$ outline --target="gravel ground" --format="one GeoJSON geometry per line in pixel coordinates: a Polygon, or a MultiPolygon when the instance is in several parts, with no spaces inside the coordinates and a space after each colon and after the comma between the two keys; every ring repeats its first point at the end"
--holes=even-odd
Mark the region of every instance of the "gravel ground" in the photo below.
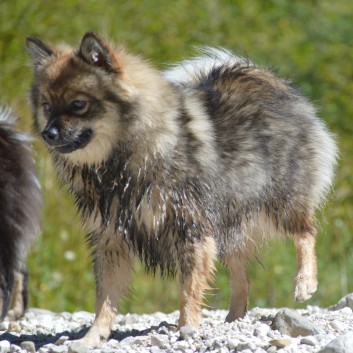
{"type": "MultiPolygon", "coordinates": [[[[194,331],[184,326],[180,332],[174,331],[179,313],[175,312],[169,314],[159,313],[139,315],[134,314],[117,315],[111,338],[99,348],[91,348],[73,341],[86,333],[94,318],[93,314],[86,312],[64,313],[55,313],[40,309],[29,309],[23,318],[16,322],[3,321],[0,325],[0,353],[13,352],[68,353],[100,352],[104,353],[123,352],[155,353],[168,352],[190,353],[197,352],[212,352],[223,353],[234,352],[253,353],[295,352],[348,353],[353,352],[353,315],[346,296],[340,304],[330,310],[309,306],[304,310],[274,309],[255,308],[249,311],[245,318],[233,323],[224,323],[226,310],[203,310],[203,320],[199,330],[194,331]]],[[[353,304],[353,293],[350,300],[353,304]]]]}

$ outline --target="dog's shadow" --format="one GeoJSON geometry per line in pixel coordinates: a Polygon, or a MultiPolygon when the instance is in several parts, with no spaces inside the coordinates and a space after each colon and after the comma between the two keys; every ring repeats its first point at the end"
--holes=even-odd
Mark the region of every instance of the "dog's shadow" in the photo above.
{"type": "MultiPolygon", "coordinates": [[[[76,332],[65,331],[58,333],[54,335],[48,334],[25,334],[17,335],[7,332],[0,334],[0,341],[6,340],[13,344],[20,346],[22,342],[29,341],[33,342],[37,351],[38,350],[45,345],[57,342],[60,337],[64,336],[68,337],[70,341],[79,339],[83,337],[88,331],[89,327],[86,327],[76,332]]],[[[129,331],[119,331],[113,330],[109,338],[114,340],[121,341],[126,338],[129,337],[147,336],[151,332],[159,329],[160,327],[165,326],[165,323],[162,323],[158,326],[153,326],[149,328],[143,330],[139,330],[133,329],[129,331]]],[[[168,327],[171,328],[176,326],[168,324],[168,327]]]]}

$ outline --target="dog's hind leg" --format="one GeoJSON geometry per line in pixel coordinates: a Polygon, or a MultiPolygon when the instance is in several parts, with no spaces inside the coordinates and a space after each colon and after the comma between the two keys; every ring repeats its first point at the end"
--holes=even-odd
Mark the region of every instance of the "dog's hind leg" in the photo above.
{"type": "Polygon", "coordinates": [[[194,328],[198,328],[201,320],[201,307],[203,300],[204,291],[209,288],[209,281],[212,279],[215,268],[214,263],[217,253],[215,241],[213,237],[208,237],[203,240],[194,244],[181,255],[180,272],[180,283],[181,287],[180,294],[180,315],[178,327],[187,326],[194,328]]]}
{"type": "Polygon", "coordinates": [[[310,298],[317,288],[317,262],[315,253],[316,235],[316,230],[306,232],[294,234],[294,242],[296,250],[297,264],[297,274],[295,282],[295,289],[294,296],[296,301],[304,301],[310,298]]]}
{"type": "Polygon", "coordinates": [[[234,253],[227,255],[225,259],[225,262],[229,268],[230,273],[231,291],[230,307],[229,312],[226,318],[226,322],[231,322],[239,318],[243,318],[247,310],[248,297],[249,289],[249,282],[247,270],[248,260],[246,256],[241,252],[234,252],[234,253]]]}
{"type": "Polygon", "coordinates": [[[89,330],[82,340],[86,344],[90,346],[98,346],[108,338],[111,332],[113,322],[117,313],[117,308],[118,302],[122,295],[126,294],[131,280],[132,270],[132,259],[129,250],[122,240],[120,245],[112,244],[108,239],[103,246],[97,245],[94,254],[94,268],[96,283],[96,314],[94,322],[89,330]]]}

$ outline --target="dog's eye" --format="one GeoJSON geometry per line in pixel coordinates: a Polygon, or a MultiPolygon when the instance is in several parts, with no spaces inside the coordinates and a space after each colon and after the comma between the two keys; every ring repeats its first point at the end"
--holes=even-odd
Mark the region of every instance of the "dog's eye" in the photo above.
{"type": "Polygon", "coordinates": [[[42,104],[43,110],[45,114],[50,114],[51,110],[50,104],[47,102],[43,102],[42,104]]]}
{"type": "Polygon", "coordinates": [[[73,110],[78,112],[84,110],[86,108],[87,102],[82,100],[75,100],[71,102],[71,107],[73,110]]]}

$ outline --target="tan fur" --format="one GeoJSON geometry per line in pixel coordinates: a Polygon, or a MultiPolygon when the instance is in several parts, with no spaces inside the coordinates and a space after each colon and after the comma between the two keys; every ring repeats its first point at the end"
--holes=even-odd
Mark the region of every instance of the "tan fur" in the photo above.
{"type": "Polygon", "coordinates": [[[315,252],[315,247],[316,239],[315,234],[307,232],[300,234],[294,234],[294,242],[296,250],[297,260],[297,273],[295,285],[295,289],[294,296],[296,301],[304,301],[310,298],[317,288],[317,262],[315,252]]]}
{"type": "Polygon", "coordinates": [[[214,263],[217,254],[217,250],[214,238],[206,237],[204,243],[199,244],[198,248],[190,250],[195,252],[193,258],[194,262],[193,271],[189,274],[185,275],[181,272],[180,281],[181,286],[180,291],[180,315],[178,327],[187,326],[194,328],[198,328],[201,320],[201,307],[205,290],[209,288],[209,284],[213,277],[215,269],[214,263]]]}
{"type": "Polygon", "coordinates": [[[96,273],[100,281],[97,290],[96,307],[95,311],[96,315],[93,325],[83,339],[84,343],[94,346],[98,346],[103,341],[109,337],[115,317],[117,313],[117,304],[122,296],[127,294],[131,280],[133,266],[131,257],[127,248],[126,244],[111,242],[108,234],[107,236],[100,240],[96,248],[96,260],[94,264],[96,273]]]}
{"type": "Polygon", "coordinates": [[[26,290],[24,282],[24,274],[18,271],[15,272],[14,281],[14,286],[12,295],[12,299],[10,305],[9,311],[6,317],[10,320],[15,320],[19,318],[23,315],[23,311],[25,307],[25,304],[23,298],[23,291],[26,290]]]}
{"type": "Polygon", "coordinates": [[[247,268],[249,257],[243,251],[239,251],[231,254],[226,257],[225,261],[229,269],[230,273],[231,290],[230,307],[229,312],[226,318],[226,322],[231,322],[239,318],[243,318],[246,312],[248,303],[249,283],[247,268]]]}

